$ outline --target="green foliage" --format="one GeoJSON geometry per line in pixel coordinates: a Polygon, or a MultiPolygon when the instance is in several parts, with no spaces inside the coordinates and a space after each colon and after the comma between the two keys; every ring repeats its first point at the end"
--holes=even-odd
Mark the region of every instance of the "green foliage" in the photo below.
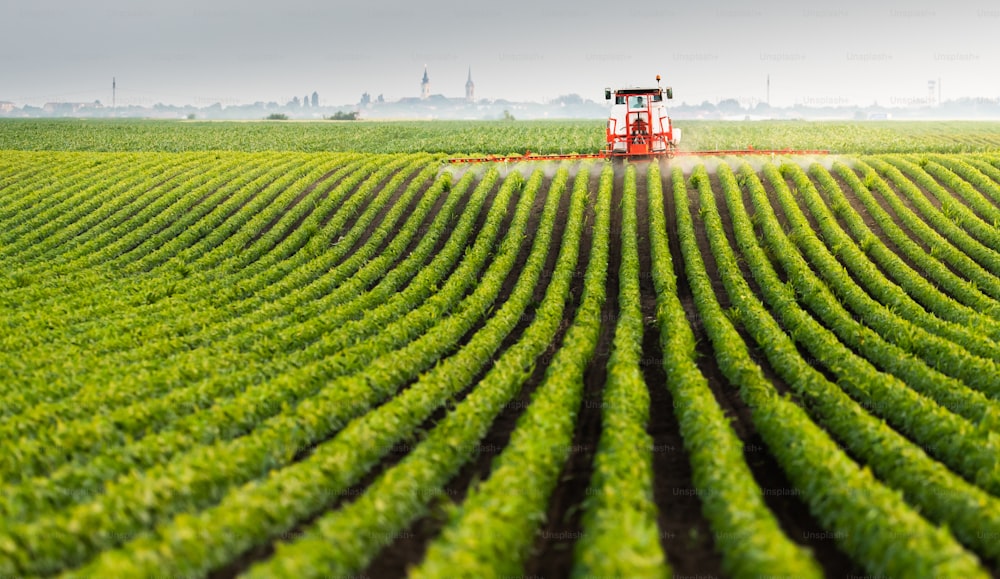
{"type": "MultiPolygon", "coordinates": [[[[862,469],[844,453],[826,431],[810,420],[803,408],[777,396],[732,326],[725,318],[706,279],[691,285],[723,371],[757,417],[755,425],[795,488],[802,492],[814,515],[833,535],[840,546],[873,573],[911,576],[933,574],[983,574],[976,558],[964,550],[948,531],[929,524],[895,492],[879,484],[868,469],[862,469]],[[912,547],[918,544],[925,546],[907,551],[892,548],[900,528],[907,528],[906,541],[912,547]]],[[[792,341],[812,339],[811,353],[827,364],[845,357],[832,351],[841,346],[807,325],[811,319],[798,309],[787,285],[758,278],[770,304],[789,330],[783,330],[749,289],[725,235],[709,181],[701,179],[698,198],[705,213],[704,225],[727,293],[739,310],[741,325],[763,349],[772,367],[802,399],[815,417],[856,451],[882,452],[885,448],[863,440],[882,424],[869,418],[837,387],[803,359],[792,341]]],[[[756,275],[773,274],[759,249],[736,182],[727,165],[719,166],[719,175],[739,242],[756,275]]],[[[762,184],[751,181],[753,203],[758,212],[764,211],[765,241],[781,241],[781,227],[770,211],[762,184]]],[[[696,279],[704,275],[697,247],[691,240],[683,245],[688,269],[696,279]]],[[[688,211],[679,211],[679,226],[687,229],[681,240],[694,237],[688,211]]],[[[677,194],[676,202],[686,205],[686,195],[677,194]]],[[[749,178],[753,171],[745,164],[742,171],[749,178]]],[[[919,487],[928,479],[909,479],[919,487]]],[[[795,251],[784,246],[782,255],[795,251]]],[[[695,169],[704,175],[703,165],[695,169]]],[[[886,467],[899,463],[887,461],[886,467]]]]}
{"type": "MultiPolygon", "coordinates": [[[[561,346],[546,371],[544,381],[535,392],[508,445],[496,460],[489,478],[474,487],[461,506],[452,513],[440,537],[431,543],[423,563],[413,572],[416,577],[453,576],[457,567],[467,576],[485,576],[522,573],[524,562],[547,507],[548,500],[570,451],[575,420],[582,398],[583,372],[596,347],[601,325],[601,312],[605,297],[605,282],[607,273],[612,173],[610,166],[606,166],[600,180],[590,258],[585,277],[583,295],[572,326],[568,329],[561,346]]],[[[586,188],[586,180],[577,182],[586,188]]]]}
{"type": "Polygon", "coordinates": [[[583,537],[576,543],[574,575],[581,577],[606,576],[667,577],[671,571],[665,563],[656,520],[657,509],[653,500],[652,438],[646,431],[649,414],[649,393],[641,372],[643,320],[640,304],[638,236],[635,167],[630,165],[626,171],[622,201],[621,262],[619,273],[619,310],[611,354],[607,363],[607,378],[602,399],[602,429],[583,517],[583,537]]]}
{"type": "MultiPolygon", "coordinates": [[[[185,122],[148,120],[4,119],[0,121],[0,150],[138,151],[163,151],[178,152],[207,150],[272,151],[398,153],[435,152],[459,155],[478,154],[558,153],[570,151],[596,152],[605,146],[605,119],[578,120],[460,121],[363,121],[336,123],[322,121],[286,123],[258,122],[185,122]]],[[[684,130],[683,150],[764,148],[825,149],[844,154],[927,152],[950,153],[1000,150],[1000,122],[867,122],[863,123],[786,121],[743,122],[676,120],[675,124],[684,130]]],[[[509,110],[503,119],[514,120],[509,110]]]]}
{"type": "Polygon", "coordinates": [[[358,119],[358,111],[338,111],[330,116],[328,120],[343,121],[354,121],[358,119]]]}
{"type": "MultiPolygon", "coordinates": [[[[586,500],[577,507],[582,533],[569,551],[575,575],[663,576],[671,571],[658,521],[649,422],[651,389],[667,387],[691,469],[691,480],[727,574],[817,576],[823,572],[764,499],[737,432],[756,431],[815,519],[846,554],[874,575],[972,577],[1000,556],[998,349],[1000,338],[1000,156],[935,154],[840,157],[827,169],[817,164],[697,165],[686,176],[679,163],[628,164],[618,181],[612,164],[451,167],[437,150],[542,151],[569,142],[585,152],[603,135],[588,123],[277,123],[1,122],[0,129],[0,224],[0,576],[198,576],[232,572],[248,553],[274,552],[249,570],[253,576],[358,575],[424,517],[440,517],[444,530],[430,540],[416,576],[523,574],[578,432],[584,380],[603,336],[609,336],[599,435],[586,500]],[[457,496],[452,488],[488,443],[499,417],[515,409],[516,425],[488,472],[457,496]],[[752,412],[726,415],[703,364],[715,364],[752,412]],[[17,151],[18,147],[163,149],[143,152],[17,151]],[[667,384],[647,383],[642,365],[652,356],[663,366],[667,384]],[[614,242],[621,241],[621,266],[607,270],[614,242]],[[643,319],[643,301],[655,298],[655,318],[643,319]],[[647,331],[659,334],[659,349],[645,350],[647,331]],[[771,377],[776,376],[793,394],[780,397],[771,377]],[[656,296],[643,293],[649,275],[656,296]]],[[[894,131],[911,134],[920,149],[919,125],[901,124],[894,131]]],[[[991,139],[989,126],[977,126],[983,147],[991,139]]]]}
{"type": "MultiPolygon", "coordinates": [[[[658,298],[671,307],[675,320],[671,324],[674,328],[681,326],[676,337],[664,335],[667,328],[661,326],[661,341],[665,348],[680,344],[685,355],[675,367],[673,363],[667,368],[671,390],[677,397],[675,410],[691,453],[695,484],[703,499],[703,511],[712,525],[725,568],[737,576],[755,576],[776,572],[796,576],[821,576],[814,559],[783,534],[778,523],[762,501],[763,491],[757,486],[742,455],[742,444],[728,425],[726,418],[694,363],[694,343],[681,321],[686,317],[680,304],[661,291],[658,298]],[[721,461],[726,466],[719,469],[717,461],[721,461]]],[[[757,429],[775,428],[776,411],[781,409],[760,377],[760,369],[750,362],[743,343],[735,335],[735,330],[713,295],[712,284],[697,246],[695,229],[682,172],[676,168],[673,173],[673,188],[678,234],[690,288],[715,350],[721,368],[734,386],[739,387],[744,395],[755,394],[760,398],[747,403],[758,413],[757,429]],[[758,407],[767,402],[773,403],[770,407],[758,407]]],[[[701,192],[710,191],[710,182],[703,166],[698,166],[692,178],[701,192]]],[[[775,438],[765,440],[777,454],[777,446],[785,443],[791,433],[780,429],[773,430],[775,438]]],[[[703,205],[702,210],[711,216],[711,207],[703,205]]],[[[718,232],[714,230],[711,237],[718,243],[718,232]]],[[[661,248],[657,253],[662,256],[667,249],[661,248]]]]}

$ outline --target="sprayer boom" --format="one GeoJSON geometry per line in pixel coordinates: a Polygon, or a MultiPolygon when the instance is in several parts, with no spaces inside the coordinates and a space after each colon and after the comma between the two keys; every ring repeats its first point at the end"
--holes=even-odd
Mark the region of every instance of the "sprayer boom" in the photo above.
{"type": "Polygon", "coordinates": [[[744,149],[688,151],[680,150],[671,150],[662,154],[638,155],[615,155],[602,150],[598,153],[574,154],[534,154],[529,151],[522,155],[490,155],[478,157],[471,157],[451,158],[446,161],[455,164],[490,163],[508,163],[534,161],[567,160],[600,159],[625,159],[638,160],[663,157],[669,158],[678,157],[707,156],[738,156],[761,155],[779,156],[784,155],[828,155],[830,150],[806,149],[757,149],[749,147],[744,149]]]}

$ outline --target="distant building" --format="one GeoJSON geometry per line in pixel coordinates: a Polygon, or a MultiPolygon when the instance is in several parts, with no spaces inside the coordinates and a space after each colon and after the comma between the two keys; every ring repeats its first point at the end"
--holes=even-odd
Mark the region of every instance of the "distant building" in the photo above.
{"type": "Polygon", "coordinates": [[[13,102],[5,101],[0,101],[0,113],[9,113],[14,111],[16,107],[13,102]]]}
{"type": "MultiPolygon", "coordinates": [[[[607,114],[606,104],[583,99],[578,95],[565,96],[558,103],[525,103],[488,99],[476,94],[476,88],[471,72],[471,66],[467,66],[467,75],[464,94],[452,92],[452,96],[431,91],[428,67],[425,63],[420,85],[420,93],[389,99],[380,94],[376,100],[367,92],[363,94],[358,110],[365,119],[429,119],[498,120],[515,113],[519,119],[544,118],[605,118],[607,114]]],[[[461,85],[453,87],[461,90],[461,85]]]]}

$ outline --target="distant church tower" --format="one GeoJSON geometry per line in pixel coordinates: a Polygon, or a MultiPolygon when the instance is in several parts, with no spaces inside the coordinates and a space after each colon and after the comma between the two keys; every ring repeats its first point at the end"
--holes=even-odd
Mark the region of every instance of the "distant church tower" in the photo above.
{"type": "Polygon", "coordinates": [[[426,99],[430,96],[429,79],[426,64],[425,69],[422,80],[421,85],[421,98],[426,99]]]}
{"type": "Polygon", "coordinates": [[[470,66],[468,75],[468,79],[465,86],[465,95],[466,101],[470,102],[474,102],[475,98],[474,94],[475,90],[475,86],[472,80],[471,75],[471,68],[470,66]]]}

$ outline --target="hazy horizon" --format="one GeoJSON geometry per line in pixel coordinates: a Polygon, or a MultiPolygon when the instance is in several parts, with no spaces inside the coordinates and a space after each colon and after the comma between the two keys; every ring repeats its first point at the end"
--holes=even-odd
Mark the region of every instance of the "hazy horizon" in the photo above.
{"type": "Polygon", "coordinates": [[[254,6],[229,0],[211,3],[180,0],[168,4],[137,5],[121,0],[101,0],[69,5],[55,1],[7,3],[0,26],[0,47],[6,67],[0,78],[0,100],[37,106],[53,101],[112,103],[112,77],[117,79],[117,105],[128,105],[284,102],[317,91],[322,106],[356,103],[364,92],[391,100],[419,95],[421,77],[426,64],[433,94],[461,97],[470,67],[478,98],[544,102],[572,92],[600,102],[604,87],[649,83],[659,73],[674,88],[676,101],[693,104],[733,97],[746,106],[766,100],[768,75],[772,105],[917,105],[929,98],[928,81],[939,81],[943,101],[966,97],[1000,101],[1000,46],[991,36],[1000,24],[1000,5],[962,0],[946,7],[925,1],[904,5],[871,7],[856,0],[814,7],[781,0],[754,3],[715,2],[671,7],[645,0],[615,5],[584,0],[562,7],[523,1],[457,3],[434,0],[415,5],[384,0],[338,6],[311,0],[254,6]]]}

